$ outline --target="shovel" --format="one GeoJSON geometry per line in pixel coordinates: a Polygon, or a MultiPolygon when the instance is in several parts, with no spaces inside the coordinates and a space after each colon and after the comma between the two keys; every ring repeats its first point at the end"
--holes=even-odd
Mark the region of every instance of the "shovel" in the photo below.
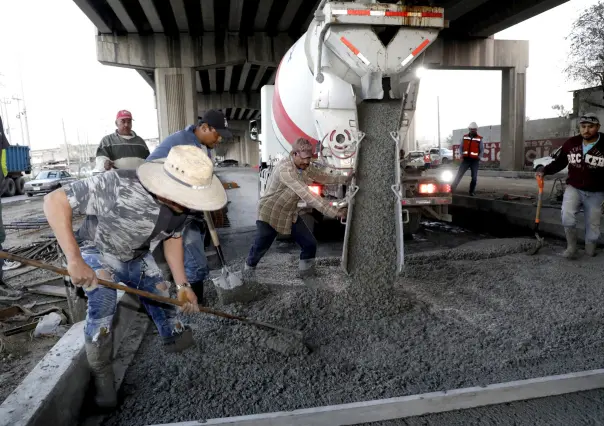
{"type": "Polygon", "coordinates": [[[539,188],[537,206],[535,222],[534,228],[535,236],[537,240],[536,245],[526,254],[534,255],[543,247],[544,243],[544,238],[540,237],[539,232],[540,214],[542,206],[542,199],[544,188],[544,180],[543,176],[537,175],[536,180],[537,178],[538,188],[539,188]]]}
{"type": "Polygon", "coordinates": [[[214,245],[222,266],[221,276],[212,279],[214,284],[221,289],[228,290],[236,289],[242,287],[243,285],[241,272],[233,272],[229,270],[219,240],[211,215],[210,211],[204,211],[204,217],[214,245]]]}
{"type": "MultiPolygon", "coordinates": [[[[276,325],[247,318],[234,315],[202,306],[198,306],[199,311],[205,313],[216,316],[237,321],[260,328],[273,330],[290,335],[298,339],[303,339],[303,334],[301,331],[284,328],[276,325]]],[[[155,294],[102,279],[98,277],[98,284],[105,287],[123,291],[127,293],[143,297],[162,303],[181,307],[187,302],[179,298],[176,299],[155,294]]],[[[21,262],[22,264],[32,266],[36,268],[50,271],[65,276],[69,276],[69,272],[65,269],[31,259],[20,257],[4,251],[0,251],[0,259],[4,259],[21,262]]],[[[302,340],[302,343],[310,352],[311,348],[302,340]]]]}

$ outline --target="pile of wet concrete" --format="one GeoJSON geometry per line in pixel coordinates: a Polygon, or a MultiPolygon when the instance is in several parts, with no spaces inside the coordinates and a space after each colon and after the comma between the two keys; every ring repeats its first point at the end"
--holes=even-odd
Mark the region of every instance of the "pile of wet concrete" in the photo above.
{"type": "Polygon", "coordinates": [[[259,276],[271,277],[271,293],[261,300],[245,305],[228,307],[232,312],[303,331],[314,351],[307,355],[284,355],[265,344],[268,332],[228,321],[202,315],[192,318],[198,348],[173,356],[163,355],[157,335],[149,334],[129,370],[123,386],[125,399],[119,409],[105,424],[143,425],[269,412],[392,397],[599,368],[604,347],[603,312],[601,308],[604,292],[601,278],[604,268],[599,258],[584,259],[576,263],[564,261],[546,248],[539,256],[529,257],[524,252],[534,241],[513,239],[480,241],[451,250],[409,256],[404,274],[387,293],[359,292],[356,284],[341,272],[338,259],[321,259],[316,280],[305,283],[296,278],[296,257],[286,255],[268,256],[259,267],[259,276]]]}
{"type": "Polygon", "coordinates": [[[600,306],[604,291],[600,278],[604,268],[596,258],[577,265],[563,261],[544,248],[539,256],[529,257],[523,253],[534,244],[534,240],[482,240],[454,249],[408,256],[404,276],[395,279],[396,249],[394,203],[390,182],[394,183],[395,165],[382,160],[395,154],[395,144],[383,131],[392,127],[396,104],[360,107],[368,137],[363,142],[356,176],[364,183],[356,197],[350,229],[350,277],[342,272],[338,259],[320,259],[317,278],[303,282],[297,278],[297,256],[271,254],[261,261],[256,274],[269,291],[263,298],[249,304],[224,307],[233,313],[303,331],[312,353],[282,351],[276,334],[202,314],[191,319],[198,347],[179,355],[165,356],[155,333],[148,335],[124,380],[122,404],[106,425],[146,425],[280,411],[385,398],[599,368],[604,346],[600,325],[604,319],[600,306]],[[382,130],[381,138],[370,137],[382,130]]]}

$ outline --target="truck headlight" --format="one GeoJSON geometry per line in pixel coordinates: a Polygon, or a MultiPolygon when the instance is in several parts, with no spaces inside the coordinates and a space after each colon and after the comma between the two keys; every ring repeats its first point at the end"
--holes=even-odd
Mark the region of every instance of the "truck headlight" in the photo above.
{"type": "Polygon", "coordinates": [[[440,176],[441,181],[446,182],[452,182],[453,180],[453,174],[451,171],[447,170],[446,170],[442,172],[440,176]]]}

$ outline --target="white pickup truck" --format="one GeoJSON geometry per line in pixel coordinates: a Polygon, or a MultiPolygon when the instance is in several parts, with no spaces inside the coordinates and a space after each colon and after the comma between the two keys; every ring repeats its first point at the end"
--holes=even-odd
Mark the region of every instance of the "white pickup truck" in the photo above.
{"type": "MultiPolygon", "coordinates": [[[[533,160],[533,168],[534,172],[543,170],[545,166],[546,166],[553,162],[557,158],[561,151],[561,146],[555,150],[548,156],[543,157],[533,160]]],[[[559,173],[568,173],[568,166],[567,166],[559,173]]]]}

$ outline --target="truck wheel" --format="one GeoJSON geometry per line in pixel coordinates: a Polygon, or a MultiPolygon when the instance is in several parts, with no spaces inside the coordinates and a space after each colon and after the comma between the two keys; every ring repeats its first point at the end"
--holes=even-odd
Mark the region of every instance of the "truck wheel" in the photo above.
{"type": "Polygon", "coordinates": [[[449,163],[449,159],[447,158],[443,158],[442,161],[442,165],[447,165],[449,163]]]}
{"type": "Polygon", "coordinates": [[[417,233],[421,226],[421,212],[409,212],[409,222],[403,225],[403,229],[405,237],[409,237],[413,234],[417,233]]]}
{"type": "Polygon", "coordinates": [[[6,178],[7,180],[6,184],[6,188],[3,194],[1,195],[4,197],[11,197],[15,195],[16,189],[15,181],[11,178],[6,178]]]}
{"type": "Polygon", "coordinates": [[[23,177],[17,177],[19,178],[15,179],[16,190],[16,194],[18,195],[22,195],[25,193],[24,189],[25,181],[23,177]]]}

